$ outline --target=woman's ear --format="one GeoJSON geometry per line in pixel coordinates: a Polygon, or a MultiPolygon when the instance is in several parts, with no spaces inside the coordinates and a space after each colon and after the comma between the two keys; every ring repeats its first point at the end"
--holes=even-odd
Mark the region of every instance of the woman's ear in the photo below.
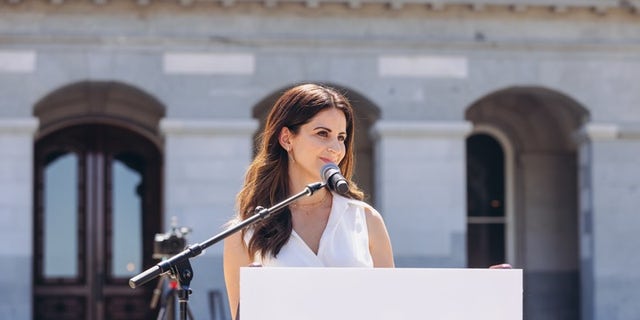
{"type": "Polygon", "coordinates": [[[283,149],[287,150],[288,152],[291,148],[291,140],[292,134],[288,127],[283,127],[280,132],[279,135],[279,142],[283,149]]]}

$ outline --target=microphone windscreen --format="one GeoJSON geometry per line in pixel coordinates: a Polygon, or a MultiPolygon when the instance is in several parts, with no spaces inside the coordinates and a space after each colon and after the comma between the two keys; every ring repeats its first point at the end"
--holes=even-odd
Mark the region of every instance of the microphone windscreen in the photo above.
{"type": "Polygon", "coordinates": [[[321,176],[324,182],[329,188],[331,190],[343,195],[347,193],[349,189],[348,182],[341,173],[339,168],[336,164],[328,163],[321,168],[321,176]]]}

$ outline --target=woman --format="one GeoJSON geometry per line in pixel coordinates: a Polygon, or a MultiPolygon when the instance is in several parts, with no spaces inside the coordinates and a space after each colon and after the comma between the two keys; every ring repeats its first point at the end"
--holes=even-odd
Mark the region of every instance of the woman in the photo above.
{"type": "MultiPolygon", "coordinates": [[[[239,268],[255,264],[264,266],[315,267],[394,267],[393,255],[389,237],[382,218],[376,210],[362,201],[363,193],[351,180],[348,191],[344,197],[325,188],[317,191],[311,196],[301,198],[287,207],[243,231],[227,238],[224,243],[224,271],[232,319],[236,319],[239,296],[239,268]]],[[[320,169],[328,163],[336,163],[347,180],[351,179],[354,163],[353,145],[354,129],[353,109],[347,99],[333,89],[313,84],[304,84],[288,90],[277,100],[268,116],[258,153],[248,169],[243,187],[237,197],[238,215],[235,220],[242,220],[252,215],[256,206],[269,207],[303,190],[308,184],[321,181],[320,169]]]]}

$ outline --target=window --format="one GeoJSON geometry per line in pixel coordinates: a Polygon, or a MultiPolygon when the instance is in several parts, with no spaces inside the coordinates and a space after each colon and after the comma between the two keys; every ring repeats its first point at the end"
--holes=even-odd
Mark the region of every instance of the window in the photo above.
{"type": "Polygon", "coordinates": [[[466,143],[467,155],[467,256],[468,266],[481,268],[506,261],[505,253],[506,233],[505,204],[505,175],[504,154],[499,142],[487,134],[476,134],[468,138],[466,143]]]}

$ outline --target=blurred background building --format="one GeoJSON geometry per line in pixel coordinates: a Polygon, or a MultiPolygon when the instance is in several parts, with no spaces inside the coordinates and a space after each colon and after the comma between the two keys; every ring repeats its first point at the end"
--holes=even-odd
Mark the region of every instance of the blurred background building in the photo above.
{"type": "MultiPolygon", "coordinates": [[[[233,213],[235,197],[253,153],[254,139],[273,100],[286,89],[301,82],[317,82],[336,87],[350,98],[357,112],[357,180],[387,221],[398,267],[482,267],[505,261],[524,270],[524,319],[640,319],[640,214],[640,169],[640,0],[49,0],[6,0],[0,3],[0,241],[0,282],[4,289],[0,305],[1,319],[155,319],[156,311],[148,307],[155,282],[133,290],[128,287],[127,280],[160,260],[152,258],[155,234],[169,231],[171,217],[193,230],[186,236],[190,243],[203,241],[220,232],[233,213]]],[[[210,308],[227,313],[220,244],[193,260],[195,274],[190,305],[196,319],[210,319],[210,308]]]]}

